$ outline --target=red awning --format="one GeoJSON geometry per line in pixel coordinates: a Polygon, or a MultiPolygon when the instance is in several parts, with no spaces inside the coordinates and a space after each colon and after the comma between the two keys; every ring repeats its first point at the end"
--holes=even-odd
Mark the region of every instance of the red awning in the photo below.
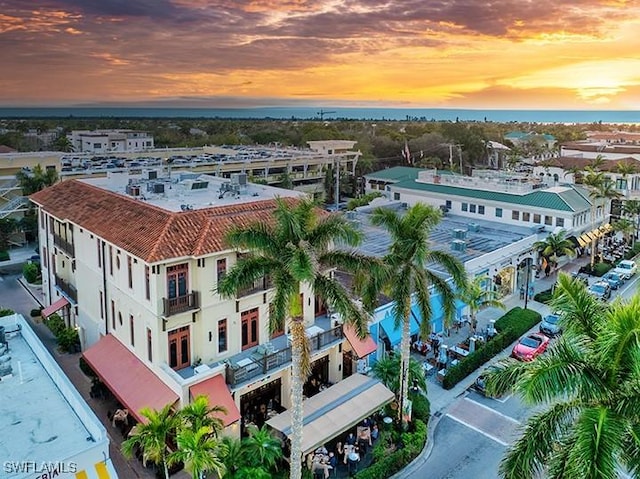
{"type": "Polygon", "coordinates": [[[377,350],[377,344],[373,339],[368,333],[365,339],[360,339],[355,331],[352,327],[345,325],[343,329],[344,334],[351,345],[356,354],[359,358],[363,358],[377,350]]]}
{"type": "Polygon", "coordinates": [[[225,380],[222,375],[217,375],[190,387],[190,392],[193,398],[202,395],[208,396],[210,406],[221,406],[225,408],[227,412],[215,415],[223,421],[225,427],[239,420],[240,418],[240,413],[228,388],[225,380]]]}
{"type": "Polygon", "coordinates": [[[49,316],[63,308],[65,306],[69,304],[69,301],[63,297],[61,298],[42,310],[41,315],[46,320],[49,316]]]}
{"type": "Polygon", "coordinates": [[[147,422],[138,412],[144,407],[148,407],[154,410],[159,410],[168,404],[174,404],[178,399],[178,395],[161,380],[139,359],[112,335],[108,334],[84,352],[83,356],[89,365],[117,398],[139,422],[147,422]]]}

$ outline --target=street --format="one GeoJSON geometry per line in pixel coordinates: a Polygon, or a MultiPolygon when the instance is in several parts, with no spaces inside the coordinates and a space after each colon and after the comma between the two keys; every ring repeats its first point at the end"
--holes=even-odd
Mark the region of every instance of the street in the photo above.
{"type": "MultiPolygon", "coordinates": [[[[494,479],[498,477],[499,464],[508,447],[518,437],[519,429],[535,411],[533,407],[524,405],[518,397],[513,395],[498,399],[487,398],[472,390],[465,393],[445,410],[436,427],[433,442],[433,448],[429,457],[414,473],[415,477],[427,477],[437,479],[494,479]]],[[[611,301],[618,297],[626,300],[632,297],[638,290],[640,275],[635,275],[612,295],[611,301]]],[[[590,277],[590,284],[597,280],[590,277]]]]}

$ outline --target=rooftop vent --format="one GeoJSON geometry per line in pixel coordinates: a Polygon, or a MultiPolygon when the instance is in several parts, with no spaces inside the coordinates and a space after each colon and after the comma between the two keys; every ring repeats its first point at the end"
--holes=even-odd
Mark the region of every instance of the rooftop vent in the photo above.
{"type": "Polygon", "coordinates": [[[198,190],[207,189],[208,187],[209,182],[207,181],[194,181],[191,185],[190,189],[193,190],[198,190]]]}
{"type": "Polygon", "coordinates": [[[480,230],[480,225],[476,223],[469,223],[468,226],[468,231],[473,232],[479,232],[480,230]]]}
{"type": "Polygon", "coordinates": [[[140,196],[140,185],[130,184],[126,186],[126,194],[136,197],[140,196]]]}
{"type": "Polygon", "coordinates": [[[232,174],[231,175],[231,183],[234,184],[242,186],[246,186],[247,184],[247,174],[245,173],[234,173],[232,174]]]}
{"type": "Polygon", "coordinates": [[[451,246],[452,251],[455,251],[462,252],[466,251],[466,241],[456,239],[452,241],[451,246]]]}
{"type": "Polygon", "coordinates": [[[161,194],[165,192],[165,187],[164,183],[153,183],[152,188],[152,192],[156,194],[161,194]]]}
{"type": "Polygon", "coordinates": [[[453,232],[453,236],[455,239],[464,240],[466,239],[467,235],[467,230],[463,229],[454,229],[453,232]]]}

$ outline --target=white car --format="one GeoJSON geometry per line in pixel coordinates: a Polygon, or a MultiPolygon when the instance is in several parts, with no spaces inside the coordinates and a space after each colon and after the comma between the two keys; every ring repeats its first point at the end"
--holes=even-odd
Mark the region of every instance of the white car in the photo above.
{"type": "Polygon", "coordinates": [[[630,279],[634,275],[636,274],[637,270],[637,266],[635,262],[630,260],[622,260],[613,271],[614,272],[622,276],[626,279],[630,279]]]}

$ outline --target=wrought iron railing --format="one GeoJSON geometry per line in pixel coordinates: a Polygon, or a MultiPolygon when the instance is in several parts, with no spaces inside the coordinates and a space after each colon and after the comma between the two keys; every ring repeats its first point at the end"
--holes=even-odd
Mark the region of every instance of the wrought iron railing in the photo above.
{"type": "Polygon", "coordinates": [[[60,236],[56,234],[53,235],[54,244],[56,247],[72,258],[75,258],[75,249],[74,245],[66,240],[60,236]]]}
{"type": "Polygon", "coordinates": [[[55,286],[59,289],[75,303],[77,303],[77,289],[71,284],[55,274],[55,286]]]}
{"type": "Polygon", "coordinates": [[[198,293],[194,291],[185,295],[179,296],[172,298],[163,298],[163,315],[166,317],[170,316],[194,309],[198,309],[198,293]]]}
{"type": "MultiPolygon", "coordinates": [[[[291,362],[292,358],[292,349],[290,346],[280,350],[262,355],[258,353],[254,353],[251,357],[251,362],[242,366],[229,364],[226,370],[226,382],[233,387],[246,382],[257,377],[268,374],[272,370],[277,369],[291,362]]],[[[309,338],[311,352],[317,351],[342,340],[344,336],[341,324],[336,328],[320,333],[309,338]]]]}

